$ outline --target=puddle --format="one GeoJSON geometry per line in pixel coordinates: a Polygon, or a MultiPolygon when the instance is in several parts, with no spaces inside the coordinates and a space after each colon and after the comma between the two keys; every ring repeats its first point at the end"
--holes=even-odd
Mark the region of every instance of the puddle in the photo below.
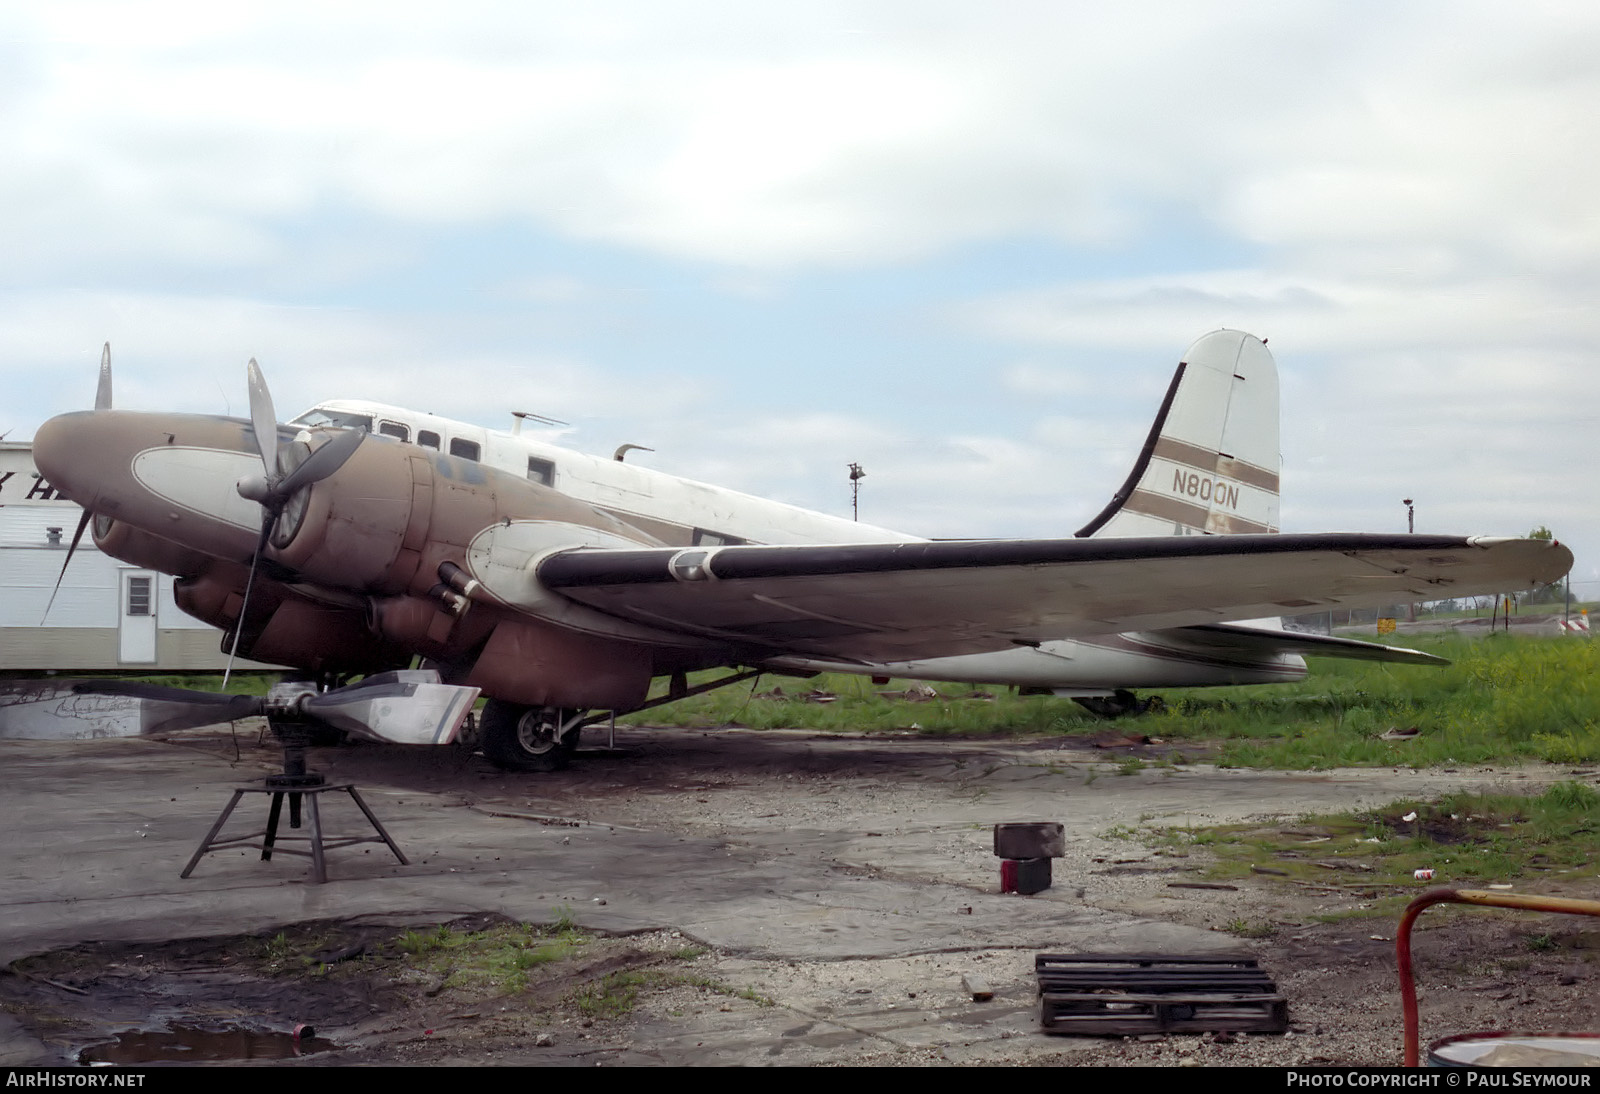
{"type": "Polygon", "coordinates": [[[302,1029],[301,1034],[229,1028],[220,1030],[174,1025],[163,1031],[130,1030],[117,1035],[117,1040],[84,1048],[78,1055],[78,1063],[85,1065],[133,1065],[149,1063],[286,1059],[335,1050],[339,1047],[332,1041],[314,1036],[314,1030],[302,1029]]]}

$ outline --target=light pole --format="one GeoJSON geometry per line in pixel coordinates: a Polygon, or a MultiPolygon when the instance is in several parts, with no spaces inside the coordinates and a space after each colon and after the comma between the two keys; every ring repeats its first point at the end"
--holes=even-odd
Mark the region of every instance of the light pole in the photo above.
{"type": "Polygon", "coordinates": [[[859,494],[859,482],[866,474],[858,463],[852,462],[848,464],[852,491],[852,511],[854,520],[859,520],[858,498],[859,494]]]}
{"type": "MultiPolygon", "coordinates": [[[[1401,500],[1407,509],[1408,534],[1414,534],[1414,510],[1413,499],[1407,498],[1401,500]]],[[[1416,618],[1416,606],[1414,601],[1408,604],[1408,621],[1415,622],[1416,618]]]]}

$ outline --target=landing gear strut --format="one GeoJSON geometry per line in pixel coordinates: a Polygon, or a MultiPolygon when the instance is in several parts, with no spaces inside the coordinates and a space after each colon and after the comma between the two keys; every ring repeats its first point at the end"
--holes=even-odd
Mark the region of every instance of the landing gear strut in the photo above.
{"type": "Polygon", "coordinates": [[[528,707],[496,699],[486,701],[479,719],[481,747],[485,757],[496,766],[505,770],[543,772],[564,768],[577,747],[586,711],[580,709],[549,707],[528,707]]]}
{"type": "Polygon", "coordinates": [[[1108,719],[1114,719],[1121,716],[1158,712],[1166,707],[1160,696],[1151,696],[1141,701],[1133,692],[1119,688],[1110,696],[1076,696],[1073,700],[1097,716],[1108,719]]]}

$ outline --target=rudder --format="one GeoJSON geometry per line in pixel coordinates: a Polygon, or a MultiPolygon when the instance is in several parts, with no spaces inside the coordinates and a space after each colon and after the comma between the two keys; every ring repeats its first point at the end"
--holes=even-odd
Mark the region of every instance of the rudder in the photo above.
{"type": "Polygon", "coordinates": [[[1263,341],[1241,331],[1219,330],[1203,336],[1187,349],[1130,476],[1102,512],[1075,534],[1080,537],[1117,537],[1202,534],[1276,533],[1279,529],[1279,402],[1276,366],[1263,341]]]}

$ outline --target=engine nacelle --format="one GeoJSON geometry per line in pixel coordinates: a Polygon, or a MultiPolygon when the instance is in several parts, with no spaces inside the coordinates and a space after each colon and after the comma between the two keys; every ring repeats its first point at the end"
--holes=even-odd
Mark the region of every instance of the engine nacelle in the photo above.
{"type": "Polygon", "coordinates": [[[470,650],[482,643],[496,625],[496,617],[487,613],[469,611],[460,615],[451,613],[437,597],[402,596],[370,599],[366,623],[371,632],[394,644],[412,649],[429,659],[452,663],[467,657],[470,650]]]}
{"type": "Polygon", "coordinates": [[[511,702],[532,706],[627,710],[644,702],[651,682],[652,658],[648,647],[569,631],[533,620],[507,619],[500,622],[463,683],[481,688],[485,694],[511,702]]]}
{"type": "Polygon", "coordinates": [[[215,562],[210,557],[101,514],[96,514],[91,521],[91,534],[96,547],[104,554],[140,567],[153,569],[183,577],[200,573],[215,562]]]}
{"type": "MultiPolygon", "coordinates": [[[[371,673],[410,666],[411,651],[373,638],[360,612],[295,598],[284,600],[253,638],[248,630],[241,638],[240,654],[262,662],[293,665],[318,672],[371,673]]],[[[254,619],[256,610],[252,602],[249,615],[254,619]]]]}

